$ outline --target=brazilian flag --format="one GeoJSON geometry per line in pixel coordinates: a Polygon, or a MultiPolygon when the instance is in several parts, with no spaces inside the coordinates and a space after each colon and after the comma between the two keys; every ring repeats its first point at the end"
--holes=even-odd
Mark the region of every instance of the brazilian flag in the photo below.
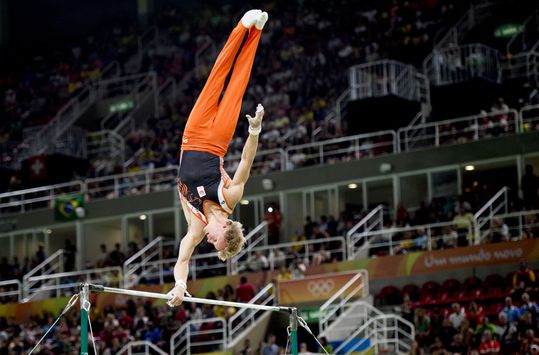
{"type": "Polygon", "coordinates": [[[70,221],[77,220],[81,214],[81,210],[84,206],[84,196],[81,194],[76,194],[72,195],[61,196],[55,199],[55,220],[62,221],[70,221]]]}

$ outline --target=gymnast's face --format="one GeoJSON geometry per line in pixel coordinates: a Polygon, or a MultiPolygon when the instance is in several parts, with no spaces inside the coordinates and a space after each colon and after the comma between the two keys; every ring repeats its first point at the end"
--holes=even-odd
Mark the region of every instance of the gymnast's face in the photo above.
{"type": "Polygon", "coordinates": [[[213,244],[217,251],[223,250],[227,245],[225,238],[225,234],[227,229],[231,222],[230,220],[226,220],[225,223],[221,223],[214,221],[209,222],[204,228],[204,232],[207,239],[208,243],[213,244]]]}

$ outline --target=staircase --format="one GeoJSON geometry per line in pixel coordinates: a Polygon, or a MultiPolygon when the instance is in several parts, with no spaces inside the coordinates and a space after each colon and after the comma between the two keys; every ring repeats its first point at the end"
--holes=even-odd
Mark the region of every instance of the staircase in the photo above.
{"type": "Polygon", "coordinates": [[[369,301],[368,275],[366,270],[361,270],[355,276],[320,307],[319,333],[318,338],[325,337],[334,348],[334,354],[350,354],[362,351],[371,351],[375,353],[396,354],[408,354],[415,336],[413,324],[394,314],[385,314],[373,306],[369,301]]]}
{"type": "Polygon", "coordinates": [[[374,209],[355,225],[351,230],[347,232],[346,238],[348,249],[348,259],[351,260],[363,257],[368,257],[368,245],[367,234],[368,232],[382,230],[383,226],[385,208],[383,205],[379,205],[374,209]]]}

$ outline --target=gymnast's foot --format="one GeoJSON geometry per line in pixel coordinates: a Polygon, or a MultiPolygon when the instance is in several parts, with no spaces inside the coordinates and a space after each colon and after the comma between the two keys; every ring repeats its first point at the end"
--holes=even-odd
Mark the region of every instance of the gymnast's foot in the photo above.
{"type": "Polygon", "coordinates": [[[258,30],[262,30],[264,26],[268,19],[268,13],[266,12],[262,12],[257,20],[255,24],[255,26],[258,30]]]}
{"type": "Polygon", "coordinates": [[[243,16],[241,20],[242,25],[247,28],[251,28],[258,21],[262,14],[262,11],[257,9],[253,9],[255,10],[250,10],[246,12],[243,16]]]}

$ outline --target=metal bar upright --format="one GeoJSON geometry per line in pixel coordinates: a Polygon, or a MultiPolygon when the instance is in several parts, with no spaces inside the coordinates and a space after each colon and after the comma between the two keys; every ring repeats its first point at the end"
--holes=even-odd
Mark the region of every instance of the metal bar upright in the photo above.
{"type": "Polygon", "coordinates": [[[290,313],[289,317],[290,321],[291,343],[291,349],[292,355],[298,355],[298,340],[297,336],[298,322],[298,318],[297,307],[296,309],[295,307],[290,309],[290,313]]]}
{"type": "Polygon", "coordinates": [[[81,285],[79,301],[80,303],[81,330],[81,348],[80,355],[88,355],[88,312],[86,306],[89,301],[89,288],[87,284],[81,285]]]}

